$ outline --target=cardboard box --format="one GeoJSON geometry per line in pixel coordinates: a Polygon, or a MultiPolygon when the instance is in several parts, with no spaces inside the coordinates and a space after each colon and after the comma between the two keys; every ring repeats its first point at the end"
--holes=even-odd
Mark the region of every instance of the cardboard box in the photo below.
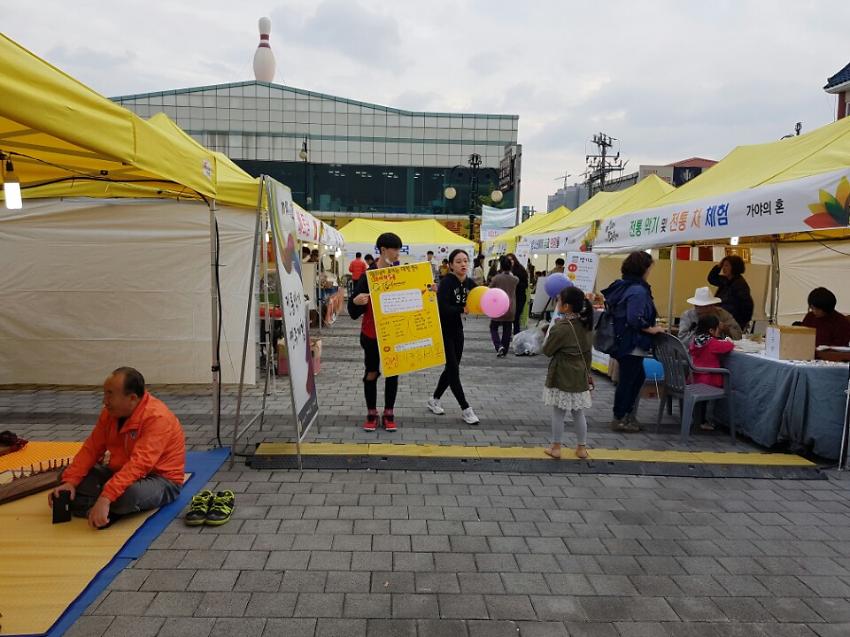
{"type": "Polygon", "coordinates": [[[780,360],[814,360],[815,353],[816,329],[799,326],[786,326],[772,325],[767,327],[765,339],[766,346],[765,355],[769,358],[780,360]]]}
{"type": "MultiPolygon", "coordinates": [[[[314,375],[319,374],[321,367],[321,362],[322,342],[320,338],[311,338],[311,353],[313,361],[313,367],[314,375]]],[[[278,345],[278,364],[277,375],[288,375],[289,371],[286,346],[284,341],[280,341],[278,345]]]]}

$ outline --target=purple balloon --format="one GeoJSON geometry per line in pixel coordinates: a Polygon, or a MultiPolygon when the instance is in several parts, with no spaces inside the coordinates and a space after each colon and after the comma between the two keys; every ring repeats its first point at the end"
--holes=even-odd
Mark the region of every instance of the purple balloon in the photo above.
{"type": "Polygon", "coordinates": [[[544,287],[546,294],[551,298],[555,297],[562,291],[568,287],[574,286],[573,284],[564,273],[553,273],[546,277],[544,287]]]}
{"type": "Polygon", "coordinates": [[[481,306],[483,313],[492,319],[496,319],[502,316],[510,310],[510,300],[506,292],[497,288],[491,288],[482,295],[481,302],[481,306]]]}

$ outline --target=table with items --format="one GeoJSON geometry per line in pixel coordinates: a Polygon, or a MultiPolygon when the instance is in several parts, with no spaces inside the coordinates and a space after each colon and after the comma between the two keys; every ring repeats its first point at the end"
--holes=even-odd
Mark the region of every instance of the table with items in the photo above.
{"type": "MultiPolygon", "coordinates": [[[[848,385],[848,364],[826,360],[796,361],[778,360],[766,357],[762,343],[745,340],[736,343],[736,349],[725,357],[724,366],[731,371],[733,400],[737,430],[762,446],[770,447],[786,443],[792,452],[813,452],[819,456],[830,459],[838,459],[843,428],[848,385]]],[[[723,400],[716,404],[716,417],[722,422],[728,422],[728,413],[723,400]]]]}

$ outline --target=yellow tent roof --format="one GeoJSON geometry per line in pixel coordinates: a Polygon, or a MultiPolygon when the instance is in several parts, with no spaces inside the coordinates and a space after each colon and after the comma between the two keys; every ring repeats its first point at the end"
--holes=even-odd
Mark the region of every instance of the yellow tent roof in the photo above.
{"type": "Polygon", "coordinates": [[[403,221],[385,221],[369,219],[354,219],[339,230],[348,244],[357,243],[373,245],[379,235],[386,232],[392,232],[398,235],[405,244],[456,245],[472,245],[473,241],[454,233],[434,219],[403,221]]]}
{"type": "Polygon", "coordinates": [[[737,147],[715,165],[694,179],[652,204],[652,208],[739,191],[766,184],[773,184],[847,168],[850,162],[850,118],[844,118],[802,135],[767,143],[737,147]]]}
{"type": "Polygon", "coordinates": [[[557,219],[562,219],[572,211],[564,206],[560,207],[546,214],[536,214],[520,224],[510,229],[486,243],[489,245],[509,241],[525,235],[532,234],[539,228],[552,223],[557,219]]]}
{"type": "Polygon", "coordinates": [[[546,226],[533,233],[540,235],[588,225],[598,220],[603,219],[648,207],[665,195],[676,189],[656,175],[649,175],[638,183],[624,190],[611,192],[600,192],[574,210],[572,214],[560,221],[546,226]]]}
{"type": "MultiPolygon", "coordinates": [[[[3,98],[0,102],[0,151],[10,156],[25,196],[58,196],[56,184],[65,184],[63,195],[98,196],[143,196],[145,189],[152,189],[158,196],[219,198],[218,187],[230,193],[226,198],[247,203],[250,177],[224,157],[207,150],[176,128],[165,116],[146,121],[104,97],[31,53],[0,33],[0,81],[3,87],[3,98]],[[32,187],[49,185],[55,186],[35,193],[32,187]]],[[[257,189],[254,185],[251,206],[256,206],[257,189]]]]}

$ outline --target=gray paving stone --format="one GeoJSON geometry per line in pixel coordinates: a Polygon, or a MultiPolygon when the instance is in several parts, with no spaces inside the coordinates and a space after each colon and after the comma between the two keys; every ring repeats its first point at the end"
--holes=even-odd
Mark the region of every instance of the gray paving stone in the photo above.
{"type": "Polygon", "coordinates": [[[107,637],[155,637],[165,621],[165,618],[151,617],[128,617],[115,617],[103,634],[107,637]]]}
{"type": "Polygon", "coordinates": [[[204,593],[191,593],[181,591],[177,592],[162,592],[158,593],[144,613],[151,616],[170,617],[178,617],[182,616],[191,617],[201,601],[204,593]]]}
{"type": "Polygon", "coordinates": [[[104,616],[84,615],[79,618],[69,630],[65,634],[69,637],[101,637],[106,631],[115,617],[109,616],[104,616]]]}
{"type": "Polygon", "coordinates": [[[566,625],[571,637],[618,637],[618,633],[614,623],[600,622],[579,623],[569,622],[566,625]]]}
{"type": "Polygon", "coordinates": [[[211,634],[216,620],[212,618],[180,617],[170,617],[165,620],[156,637],[207,637],[211,634]]]}
{"type": "Polygon", "coordinates": [[[218,618],[215,623],[211,635],[215,637],[230,637],[237,634],[246,637],[261,637],[265,629],[266,620],[257,618],[241,618],[237,619],[229,618],[218,618]]]}
{"type": "MultiPolygon", "coordinates": [[[[322,618],[317,621],[315,632],[315,637],[364,637],[367,633],[367,620],[363,619],[354,619],[350,618],[342,619],[334,619],[322,618]]],[[[281,637],[285,636],[289,637],[288,633],[280,633],[281,637]]]]}
{"type": "Polygon", "coordinates": [[[244,612],[245,617],[261,617],[265,618],[276,617],[291,617],[294,611],[297,595],[296,593],[274,592],[253,592],[250,596],[250,600],[244,612]]]}
{"type": "Polygon", "coordinates": [[[416,624],[415,620],[392,619],[369,619],[367,625],[367,637],[416,637],[416,624]]]}
{"type": "Polygon", "coordinates": [[[459,594],[439,594],[438,599],[439,603],[440,617],[446,619],[487,619],[489,616],[486,603],[483,595],[459,594]]]}
{"type": "Polygon", "coordinates": [[[518,624],[513,621],[482,621],[478,620],[468,622],[467,626],[469,633],[469,637],[517,637],[518,633],[518,624]]]}
{"type": "MultiPolygon", "coordinates": [[[[295,618],[293,619],[268,619],[263,633],[263,637],[313,637],[316,632],[316,628],[317,620],[312,618],[295,618]]],[[[343,637],[345,634],[336,633],[343,637]]]]}
{"type": "Polygon", "coordinates": [[[396,618],[420,619],[439,618],[440,616],[438,602],[438,598],[436,594],[397,594],[392,596],[392,616],[396,618]]]}
{"type": "Polygon", "coordinates": [[[219,592],[206,592],[195,611],[195,616],[202,617],[242,617],[252,595],[247,593],[219,592]]]}
{"type": "MultiPolygon", "coordinates": [[[[173,569],[163,569],[161,570],[151,571],[145,578],[140,590],[147,591],[185,591],[195,574],[193,570],[173,569]]],[[[134,573],[133,569],[121,573],[134,573]]],[[[115,589],[115,582],[110,586],[115,589]]]]}
{"type": "Polygon", "coordinates": [[[187,588],[189,591],[228,591],[232,590],[241,572],[233,570],[229,571],[215,570],[198,570],[194,575],[187,588]]]}
{"type": "Polygon", "coordinates": [[[294,615],[297,617],[320,618],[326,617],[331,618],[338,618],[343,616],[343,607],[344,595],[339,593],[299,593],[294,615]]]}
{"type": "Polygon", "coordinates": [[[724,621],[727,619],[723,612],[710,598],[704,597],[670,597],[667,601],[682,621],[724,621]]]}
{"type": "Polygon", "coordinates": [[[458,620],[423,619],[417,621],[418,637],[468,637],[467,627],[465,622],[458,620]]]}
{"type": "Polygon", "coordinates": [[[489,616],[493,619],[506,619],[514,621],[521,620],[529,620],[537,619],[537,615],[531,603],[530,598],[526,595],[485,595],[485,600],[489,616]]]}
{"type": "Polygon", "coordinates": [[[112,591],[108,593],[103,601],[96,607],[95,614],[102,615],[111,615],[117,618],[126,615],[143,615],[155,597],[155,593],[151,592],[112,591]]]}
{"type": "Polygon", "coordinates": [[[233,589],[234,591],[245,592],[276,592],[281,588],[281,584],[283,573],[279,571],[242,571],[239,575],[233,589]]]}

